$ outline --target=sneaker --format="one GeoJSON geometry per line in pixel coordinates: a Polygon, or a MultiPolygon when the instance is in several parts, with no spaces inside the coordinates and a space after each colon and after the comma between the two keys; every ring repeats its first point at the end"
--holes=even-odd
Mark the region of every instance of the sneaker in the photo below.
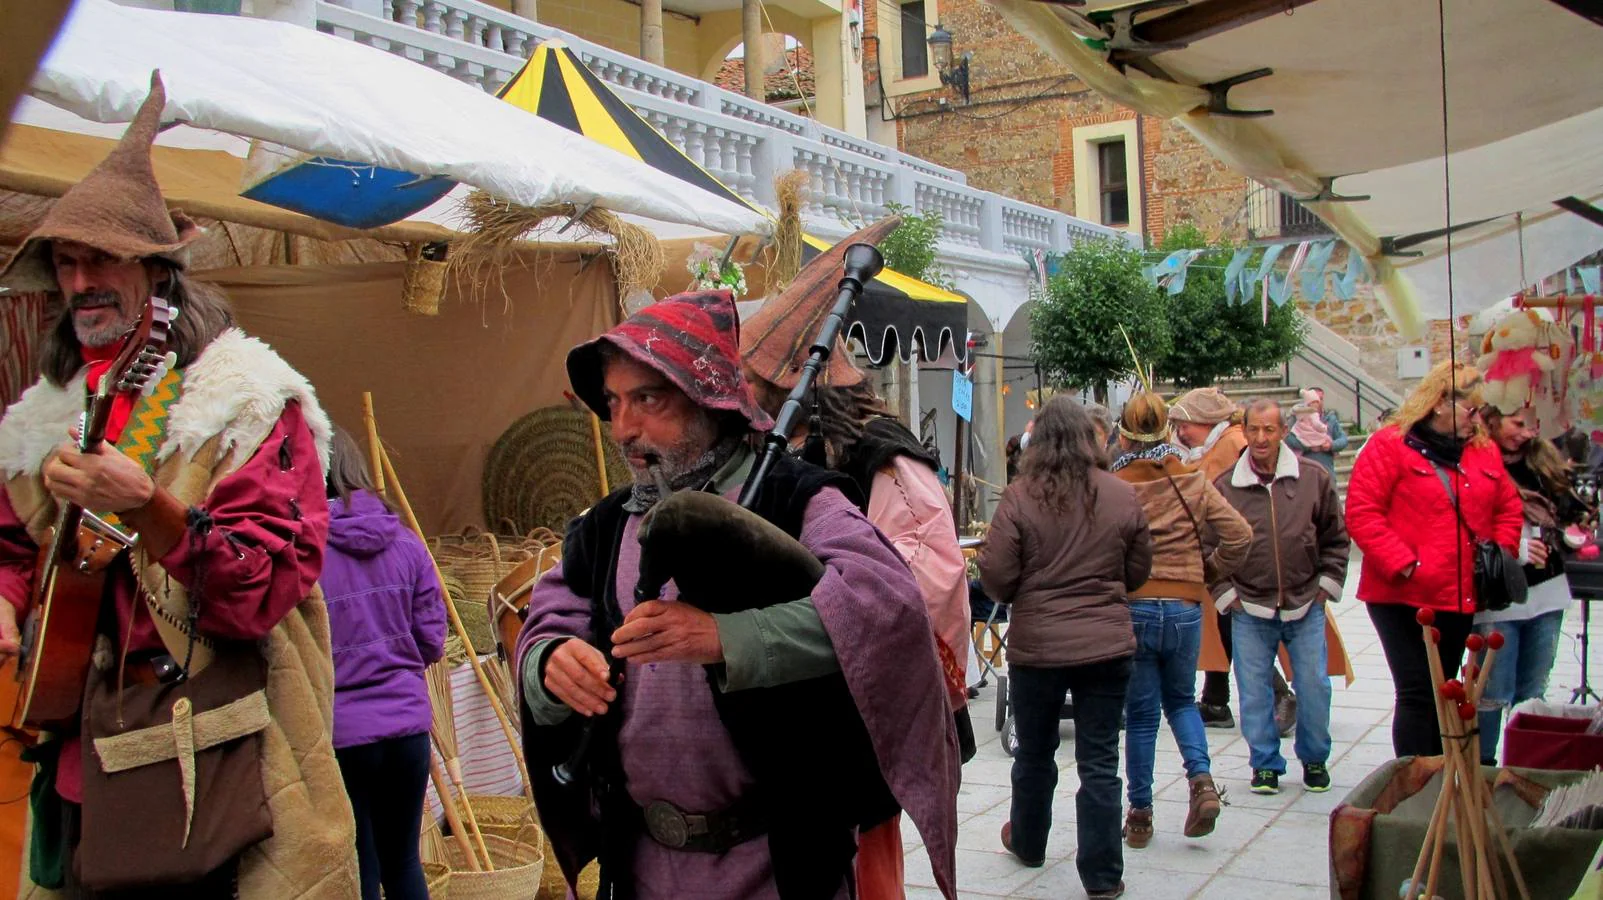
{"type": "Polygon", "coordinates": [[[1138,809],[1132,807],[1127,813],[1123,829],[1123,833],[1127,846],[1133,849],[1142,849],[1148,846],[1152,838],[1154,830],[1153,823],[1153,811],[1151,807],[1138,809]]]}
{"type": "Polygon", "coordinates": [[[1281,737],[1290,737],[1295,729],[1297,717],[1297,697],[1289,691],[1277,697],[1274,704],[1275,722],[1281,737]]]}
{"type": "Polygon", "coordinates": [[[1306,763],[1303,767],[1303,782],[1306,790],[1310,792],[1321,793],[1329,791],[1331,787],[1331,779],[1326,765],[1319,763],[1306,763]]]}
{"type": "Polygon", "coordinates": [[[1236,723],[1228,704],[1210,704],[1198,702],[1198,707],[1204,726],[1208,728],[1229,729],[1235,727],[1236,723]]]}
{"type": "Polygon", "coordinates": [[[1087,890],[1087,894],[1088,900],[1118,900],[1125,894],[1125,883],[1121,880],[1114,888],[1103,890],[1087,890]]]}
{"type": "Polygon", "coordinates": [[[1267,769],[1259,769],[1254,771],[1250,789],[1254,794],[1274,795],[1280,792],[1278,777],[1278,773],[1267,769]]]}
{"type": "Polygon", "coordinates": [[[1012,830],[1011,821],[1003,825],[1001,831],[1001,842],[1004,848],[1017,859],[1023,866],[1034,868],[1041,868],[1044,864],[1044,859],[1030,860],[1025,859],[1015,852],[1011,842],[1012,830]]]}

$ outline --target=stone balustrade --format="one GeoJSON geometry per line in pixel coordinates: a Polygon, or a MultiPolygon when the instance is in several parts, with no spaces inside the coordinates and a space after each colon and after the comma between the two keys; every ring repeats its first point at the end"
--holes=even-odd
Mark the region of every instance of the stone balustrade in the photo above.
{"type": "Polygon", "coordinates": [[[541,41],[561,39],[586,66],[691,159],[749,201],[773,208],[775,174],[795,167],[809,176],[803,218],[839,228],[880,217],[892,202],[920,214],[938,212],[942,218],[942,241],[948,251],[983,251],[1015,257],[1035,250],[1062,251],[1078,240],[1104,236],[1128,241],[1125,233],[967,186],[964,174],[704,82],[534,22],[476,0],[316,0],[317,27],[321,31],[400,55],[493,93],[507,83],[541,41]]]}

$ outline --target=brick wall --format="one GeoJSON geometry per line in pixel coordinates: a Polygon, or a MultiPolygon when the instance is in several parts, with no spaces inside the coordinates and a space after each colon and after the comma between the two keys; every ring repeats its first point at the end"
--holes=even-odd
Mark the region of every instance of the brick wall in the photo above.
{"type": "MultiPolygon", "coordinates": [[[[901,150],[965,172],[971,185],[1069,213],[1094,217],[1094,211],[1075,210],[1074,128],[1138,118],[1133,112],[1095,93],[1008,24],[981,0],[940,0],[940,20],[954,35],[954,55],[970,50],[970,104],[961,107],[949,90],[891,98],[901,150]],[[943,96],[949,101],[944,109],[936,102],[943,96]]],[[[1246,231],[1240,217],[1247,181],[1215,160],[1205,148],[1174,124],[1142,117],[1141,125],[1144,232],[1156,242],[1172,224],[1191,222],[1208,233],[1243,238],[1246,231]]],[[[875,34],[881,17],[880,0],[865,0],[865,34],[875,34]]],[[[864,59],[866,79],[877,75],[876,42],[866,41],[864,59]]]]}

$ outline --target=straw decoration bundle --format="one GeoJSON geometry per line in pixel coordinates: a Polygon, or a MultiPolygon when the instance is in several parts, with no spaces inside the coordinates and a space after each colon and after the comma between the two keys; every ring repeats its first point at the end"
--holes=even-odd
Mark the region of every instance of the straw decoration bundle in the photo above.
{"type": "MultiPolygon", "coordinates": [[[[447,774],[459,797],[464,800],[460,808],[466,812],[466,826],[487,868],[494,868],[481,831],[475,817],[473,807],[466,802],[467,792],[460,765],[454,723],[454,713],[449,672],[441,663],[437,662],[427,667],[425,674],[432,711],[431,734],[443,760],[447,774]]],[[[448,810],[447,817],[451,818],[449,811],[454,802],[449,793],[441,793],[440,800],[448,810]]],[[[456,822],[452,822],[454,832],[459,830],[456,822]]]]}
{"type": "Polygon", "coordinates": [[[422,830],[420,841],[420,857],[430,900],[446,900],[449,894],[449,886],[451,875],[446,844],[437,821],[429,821],[422,830]]]}
{"type": "Polygon", "coordinates": [[[802,250],[802,229],[800,213],[803,188],[808,184],[808,175],[803,171],[792,169],[779,174],[775,180],[776,202],[779,209],[779,217],[773,233],[773,241],[767,252],[766,266],[769,295],[774,296],[796,278],[801,266],[802,250]]]}
{"type": "Polygon", "coordinates": [[[582,210],[570,202],[532,208],[500,200],[485,192],[473,191],[458,204],[457,212],[463,217],[465,236],[454,242],[449,267],[454,277],[468,284],[468,295],[480,299],[493,276],[505,297],[504,285],[500,281],[499,271],[514,260],[515,245],[545,228],[559,229],[576,217],[580,224],[614,239],[610,254],[618,285],[619,300],[640,291],[649,291],[656,285],[665,265],[665,255],[656,238],[646,228],[624,221],[610,211],[594,206],[582,210]]]}

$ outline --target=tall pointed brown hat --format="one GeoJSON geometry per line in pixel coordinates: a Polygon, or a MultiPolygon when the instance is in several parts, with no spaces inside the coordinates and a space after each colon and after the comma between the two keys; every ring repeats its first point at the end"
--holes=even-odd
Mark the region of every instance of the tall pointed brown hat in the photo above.
{"type": "Polygon", "coordinates": [[[154,174],[151,152],[167,97],[158,72],[151,73],[151,91],[117,145],[85,178],[61,196],[0,272],[0,285],[17,292],[56,291],[58,287],[50,254],[50,241],[63,240],[89,245],[119,260],[162,258],[182,269],[185,261],[181,250],[201,234],[198,225],[182,212],[167,210],[154,174]]]}
{"type": "MultiPolygon", "coordinates": [[[[772,298],[742,324],[741,354],[748,369],[762,380],[784,389],[794,388],[822,324],[837,298],[847,248],[856,243],[878,244],[901,224],[900,216],[891,216],[873,223],[844,238],[803,267],[792,282],[778,296],[772,298]]],[[[819,385],[829,387],[848,387],[858,384],[866,377],[853,363],[843,337],[836,340],[827,368],[820,374],[819,385]]]]}

